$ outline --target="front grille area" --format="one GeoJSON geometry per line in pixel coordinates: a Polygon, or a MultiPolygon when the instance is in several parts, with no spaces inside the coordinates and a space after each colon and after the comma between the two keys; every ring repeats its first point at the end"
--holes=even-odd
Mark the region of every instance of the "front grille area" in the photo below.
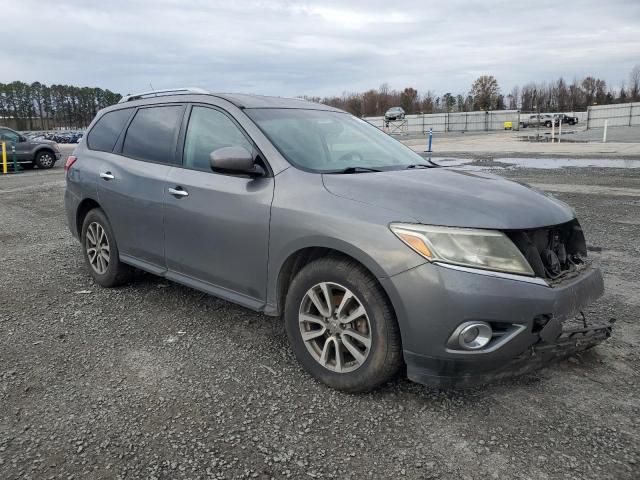
{"type": "Polygon", "coordinates": [[[559,225],[529,230],[522,230],[505,232],[520,250],[529,263],[536,276],[555,282],[574,276],[584,269],[587,263],[587,250],[583,232],[578,221],[574,220],[559,225]]]}

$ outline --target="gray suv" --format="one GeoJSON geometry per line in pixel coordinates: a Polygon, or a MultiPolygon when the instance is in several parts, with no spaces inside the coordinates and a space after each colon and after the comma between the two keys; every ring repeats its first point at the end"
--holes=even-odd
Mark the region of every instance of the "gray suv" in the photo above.
{"type": "Polygon", "coordinates": [[[61,156],[60,150],[55,142],[43,139],[30,139],[17,132],[6,127],[0,127],[0,143],[5,143],[8,163],[12,162],[14,151],[16,160],[22,167],[32,167],[35,165],[42,169],[47,169],[52,168],[61,156]]]}
{"type": "Polygon", "coordinates": [[[314,377],[335,388],[353,392],[373,389],[402,371],[413,381],[443,387],[469,386],[528,371],[555,359],[595,345],[610,335],[611,325],[583,317],[580,312],[604,292],[601,273],[588,257],[584,235],[571,207],[541,192],[491,174],[438,167],[363,120],[334,108],[300,100],[184,89],[133,95],[98,113],[85,138],[65,164],[67,183],[65,199],[69,228],[80,241],[89,273],[101,286],[112,287],[130,280],[133,266],[274,317],[282,314],[293,351],[303,367],[314,377]]]}

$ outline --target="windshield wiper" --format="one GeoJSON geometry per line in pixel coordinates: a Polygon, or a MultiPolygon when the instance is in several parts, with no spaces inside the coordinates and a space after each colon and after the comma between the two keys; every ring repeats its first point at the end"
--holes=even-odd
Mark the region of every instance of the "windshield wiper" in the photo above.
{"type": "Polygon", "coordinates": [[[439,166],[434,163],[432,164],[411,164],[406,166],[406,169],[423,168],[434,168],[439,166]]]}
{"type": "Polygon", "coordinates": [[[343,169],[334,171],[327,172],[327,173],[344,174],[362,173],[373,172],[380,172],[383,170],[368,167],[354,166],[350,166],[343,169]]]}

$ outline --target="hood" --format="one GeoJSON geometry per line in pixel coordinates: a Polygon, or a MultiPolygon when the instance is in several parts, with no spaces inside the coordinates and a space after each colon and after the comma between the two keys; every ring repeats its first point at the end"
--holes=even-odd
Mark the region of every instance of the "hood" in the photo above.
{"type": "Polygon", "coordinates": [[[57,143],[54,141],[49,140],[42,138],[38,138],[34,139],[29,139],[28,142],[32,144],[39,145],[49,145],[55,148],[57,148],[57,143]]]}
{"type": "Polygon", "coordinates": [[[560,224],[572,220],[574,216],[572,209],[564,203],[539,191],[520,183],[510,181],[489,173],[440,168],[435,168],[353,174],[324,174],[323,179],[326,190],[335,195],[411,216],[419,223],[434,225],[495,229],[528,229],[560,224]]]}

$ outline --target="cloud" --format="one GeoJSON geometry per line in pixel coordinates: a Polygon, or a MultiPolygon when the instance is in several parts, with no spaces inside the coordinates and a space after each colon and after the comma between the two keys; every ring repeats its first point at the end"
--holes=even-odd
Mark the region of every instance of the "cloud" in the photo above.
{"type": "Polygon", "coordinates": [[[394,88],[412,86],[421,91],[464,93],[479,74],[494,74],[505,92],[516,84],[593,74],[618,87],[640,57],[640,2],[630,0],[557,2],[469,1],[292,1],[247,0],[230,2],[191,0],[124,1],[60,0],[55,2],[24,0],[3,6],[3,19],[26,18],[30,21],[4,22],[0,35],[0,81],[20,80],[98,86],[123,93],[176,86],[199,86],[214,90],[284,95],[326,95],[375,88],[386,81],[394,88]]]}

